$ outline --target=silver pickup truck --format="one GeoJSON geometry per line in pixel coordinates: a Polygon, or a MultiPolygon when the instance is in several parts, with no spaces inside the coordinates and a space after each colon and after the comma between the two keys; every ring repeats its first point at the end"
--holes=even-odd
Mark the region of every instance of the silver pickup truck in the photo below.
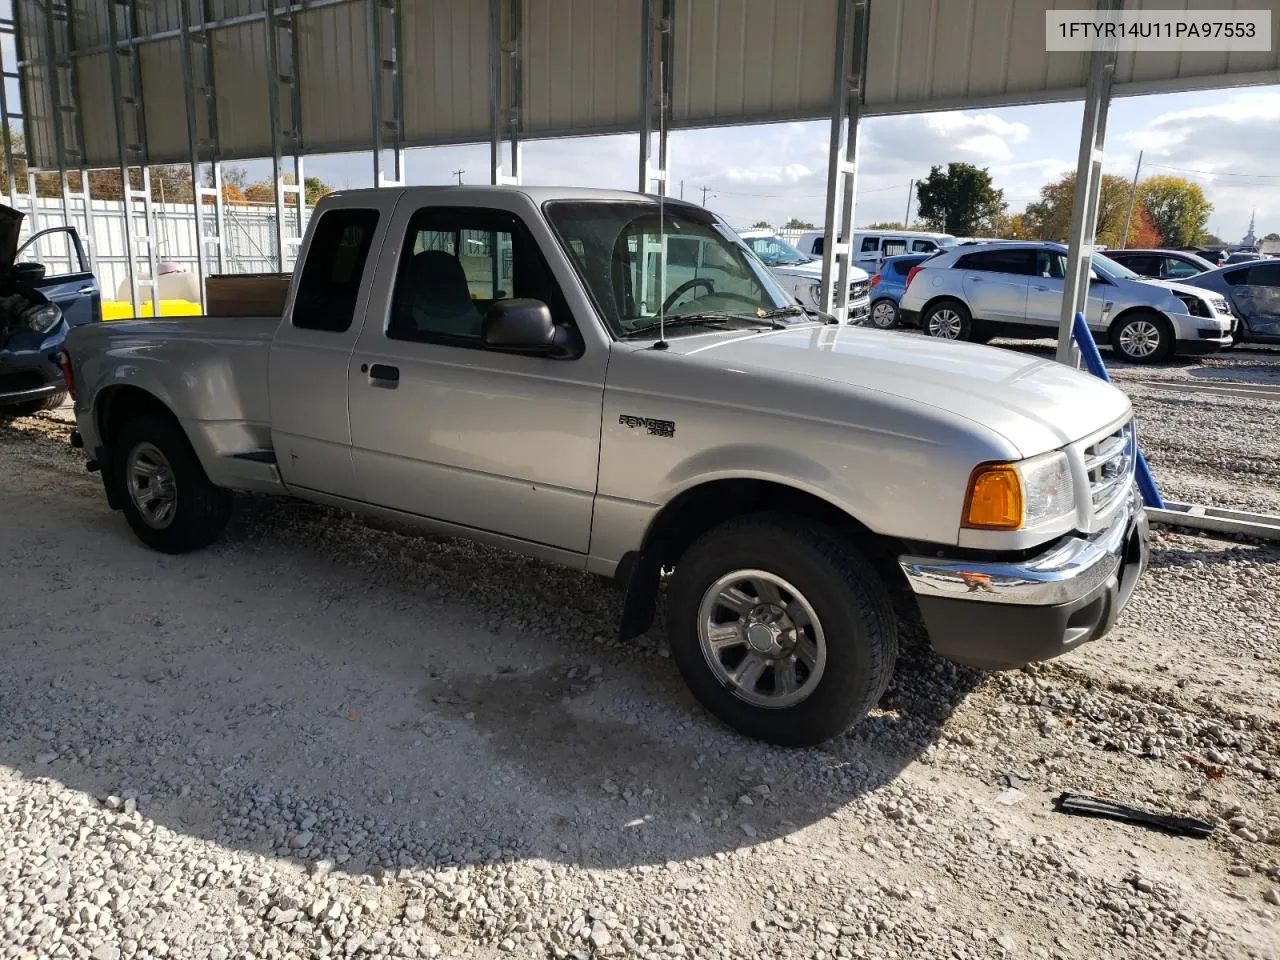
{"type": "Polygon", "coordinates": [[[1007,668],[1053,657],[1108,632],[1146,564],[1146,518],[1134,482],[1136,445],[1131,404],[1118,389],[1065,366],[1008,351],[840,325],[795,303],[722,220],[696,206],[636,194],[577,189],[426,187],[341,192],[322,199],[310,222],[281,316],[128,321],[77,327],[66,345],[79,444],[139,539],[161,552],[191,551],[219,538],[238,489],[289,495],[487,542],[614,578],[624,591],[623,639],[649,630],[664,579],[671,654],[695,695],[712,713],[747,735],[787,745],[815,744],[839,734],[876,705],[895,668],[900,616],[920,617],[940,655],[982,668],[1007,668]],[[661,250],[674,238],[706,244],[716,275],[666,284],[661,250]]]}

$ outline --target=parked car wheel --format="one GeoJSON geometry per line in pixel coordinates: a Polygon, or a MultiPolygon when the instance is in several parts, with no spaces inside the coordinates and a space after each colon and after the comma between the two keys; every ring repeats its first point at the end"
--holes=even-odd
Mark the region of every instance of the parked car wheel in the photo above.
{"type": "Polygon", "coordinates": [[[68,395],[64,392],[59,392],[41,399],[10,406],[0,407],[0,419],[9,419],[34,415],[41,412],[58,408],[66,401],[68,395]]]}
{"type": "Polygon", "coordinates": [[[886,330],[897,326],[899,319],[898,308],[892,300],[886,298],[875,301],[871,306],[870,313],[871,324],[878,329],[886,330]]]}
{"type": "Polygon", "coordinates": [[[1239,317],[1235,317],[1231,333],[1232,341],[1231,347],[1239,345],[1244,339],[1246,331],[1244,321],[1239,317]]]}
{"type": "Polygon", "coordinates": [[[112,464],[124,501],[123,510],[134,533],[148,546],[165,553],[181,553],[207,546],[220,536],[230,516],[231,493],[210,482],[189,442],[178,426],[166,418],[151,413],[139,415],[126,423],[113,446],[112,464]]]}
{"type": "Polygon", "coordinates": [[[1171,354],[1174,348],[1174,335],[1168,322],[1164,317],[1153,311],[1136,311],[1123,318],[1111,327],[1110,337],[1113,348],[1125,360],[1132,363],[1149,363],[1165,361],[1171,354]]]}
{"type": "Polygon", "coordinates": [[[944,300],[935,304],[928,309],[922,319],[922,328],[928,336],[950,340],[969,340],[972,336],[972,317],[969,309],[957,300],[944,300]]]}
{"type": "Polygon", "coordinates": [[[836,736],[860,719],[877,703],[891,677],[897,653],[897,628],[886,587],[866,559],[850,545],[825,529],[776,514],[763,514],[730,521],[701,536],[678,561],[668,599],[668,632],[673,657],[694,695],[710,712],[744,735],[785,746],[811,746],[836,736]]]}

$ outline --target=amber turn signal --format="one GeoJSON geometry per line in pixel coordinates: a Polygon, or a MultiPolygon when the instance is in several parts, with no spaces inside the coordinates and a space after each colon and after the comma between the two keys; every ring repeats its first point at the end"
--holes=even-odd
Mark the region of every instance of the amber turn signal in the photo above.
{"type": "Polygon", "coordinates": [[[985,465],[976,469],[971,477],[965,501],[962,526],[973,529],[1000,530],[1017,530],[1023,525],[1024,504],[1021,480],[1016,468],[1006,464],[985,465]]]}

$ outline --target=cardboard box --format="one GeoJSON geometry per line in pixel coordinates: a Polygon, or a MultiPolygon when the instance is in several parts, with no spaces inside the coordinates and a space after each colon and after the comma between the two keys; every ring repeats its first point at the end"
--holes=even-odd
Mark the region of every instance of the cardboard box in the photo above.
{"type": "Polygon", "coordinates": [[[292,275],[288,273],[259,274],[210,275],[206,280],[207,316],[283,316],[292,275]]]}

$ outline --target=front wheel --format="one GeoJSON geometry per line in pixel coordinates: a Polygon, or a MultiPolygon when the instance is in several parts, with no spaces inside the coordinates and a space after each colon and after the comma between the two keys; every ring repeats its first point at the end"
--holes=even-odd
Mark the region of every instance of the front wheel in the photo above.
{"type": "Polygon", "coordinates": [[[947,300],[934,305],[922,317],[922,328],[926,335],[936,338],[948,340],[969,340],[972,335],[972,317],[968,309],[957,301],[947,300]]]}
{"type": "Polygon", "coordinates": [[[5,407],[0,407],[0,419],[13,418],[31,416],[45,411],[57,409],[67,400],[67,392],[59,392],[43,398],[5,407]]]}
{"type": "Polygon", "coordinates": [[[1114,350],[1125,360],[1132,363],[1151,363],[1164,361],[1172,354],[1174,347],[1174,337],[1168,322],[1164,317],[1152,311],[1140,311],[1126,317],[1114,325],[1111,331],[1111,342],[1114,350]]]}
{"type": "Polygon", "coordinates": [[[701,536],[678,561],[668,601],[668,632],[673,657],[692,692],[712,714],[745,735],[783,746],[817,745],[845,731],[875,706],[891,678],[897,651],[897,627],[885,586],[869,563],[851,545],[824,528],[777,515],[764,514],[730,521],[701,536]]]}
{"type": "Polygon", "coordinates": [[[191,551],[209,545],[220,536],[230,518],[231,493],[210,482],[187,438],[176,424],[161,416],[148,413],[137,416],[126,423],[113,446],[112,464],[120,490],[124,493],[123,511],[129,524],[140,540],[157,551],[174,554],[191,551]]]}

